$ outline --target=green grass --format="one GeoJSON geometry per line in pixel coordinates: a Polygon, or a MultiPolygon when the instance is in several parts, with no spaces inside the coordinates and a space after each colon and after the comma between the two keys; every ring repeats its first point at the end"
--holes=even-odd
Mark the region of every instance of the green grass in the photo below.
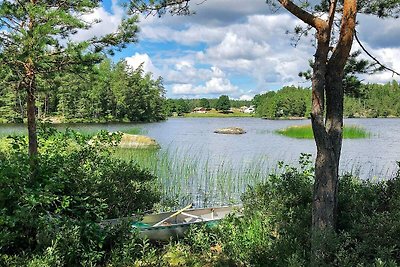
{"type": "Polygon", "coordinates": [[[132,127],[134,128],[124,129],[122,131],[123,133],[135,135],[142,135],[147,133],[146,131],[141,128],[137,127],[132,127]]]}
{"type": "MultiPolygon", "coordinates": [[[[311,125],[298,125],[294,126],[291,126],[284,129],[277,130],[276,133],[289,137],[293,138],[304,139],[312,139],[314,138],[312,130],[311,125]]],[[[357,139],[368,138],[372,135],[363,128],[359,126],[350,125],[348,126],[344,126],[343,134],[343,138],[346,139],[357,139]]]]}

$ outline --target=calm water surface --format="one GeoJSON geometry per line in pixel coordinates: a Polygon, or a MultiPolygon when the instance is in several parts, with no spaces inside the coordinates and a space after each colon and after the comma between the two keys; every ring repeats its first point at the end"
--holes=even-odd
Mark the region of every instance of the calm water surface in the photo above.
{"type": "MultiPolygon", "coordinates": [[[[145,130],[146,134],[156,139],[161,145],[163,149],[182,151],[185,157],[194,157],[208,159],[215,167],[224,162],[230,162],[232,167],[244,165],[258,159],[263,158],[273,167],[278,161],[282,160],[289,163],[297,162],[300,153],[309,153],[315,155],[316,147],[313,140],[294,139],[274,134],[275,130],[293,125],[310,124],[309,120],[267,120],[255,118],[172,118],[164,122],[145,124],[88,124],[72,125],[73,128],[104,129],[111,131],[121,130],[137,126],[145,130]],[[224,135],[212,133],[215,129],[234,126],[244,128],[248,133],[241,135],[224,135]]],[[[344,140],[343,145],[341,164],[341,171],[352,171],[365,179],[377,177],[391,177],[397,169],[397,162],[400,158],[400,119],[346,119],[345,124],[362,126],[372,134],[369,139],[344,140]]],[[[24,125],[0,125],[0,135],[7,133],[18,132],[24,129],[24,125]]]]}
{"type": "MultiPolygon", "coordinates": [[[[194,154],[200,153],[211,155],[216,161],[225,160],[233,162],[233,166],[254,160],[261,157],[266,158],[271,165],[281,160],[288,162],[296,162],[301,153],[309,153],[315,155],[316,151],[314,140],[295,139],[275,134],[275,130],[293,125],[310,124],[309,120],[267,120],[255,118],[233,118],[225,119],[215,118],[188,118],[178,119],[170,119],[166,122],[146,125],[149,134],[165,146],[188,148],[194,154]],[[243,135],[222,135],[213,133],[214,129],[234,126],[243,128],[248,132],[243,135]]],[[[397,169],[397,163],[400,159],[400,119],[346,119],[344,124],[361,126],[371,133],[371,137],[367,139],[347,139],[343,141],[341,164],[342,171],[352,171],[361,175],[364,179],[376,176],[383,177],[391,177],[397,169]]]]}

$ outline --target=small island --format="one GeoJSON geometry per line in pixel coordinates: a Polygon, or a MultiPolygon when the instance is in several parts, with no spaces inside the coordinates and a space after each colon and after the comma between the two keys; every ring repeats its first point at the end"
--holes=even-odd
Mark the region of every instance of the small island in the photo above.
{"type": "Polygon", "coordinates": [[[147,136],[142,135],[138,135],[128,134],[124,133],[121,139],[121,141],[119,145],[120,148],[124,148],[145,149],[159,149],[160,145],[156,142],[156,140],[147,136]]]}
{"type": "Polygon", "coordinates": [[[247,132],[243,129],[239,127],[229,127],[227,128],[223,128],[215,130],[214,133],[223,134],[243,134],[247,132]]]}
{"type": "MultiPolygon", "coordinates": [[[[290,126],[284,129],[280,129],[275,131],[277,133],[288,137],[300,139],[313,139],[314,137],[311,125],[307,124],[309,125],[298,125],[290,126]]],[[[344,127],[343,132],[343,138],[346,139],[352,139],[369,138],[371,135],[371,133],[367,131],[363,128],[359,126],[353,125],[349,125],[344,127]]]]}

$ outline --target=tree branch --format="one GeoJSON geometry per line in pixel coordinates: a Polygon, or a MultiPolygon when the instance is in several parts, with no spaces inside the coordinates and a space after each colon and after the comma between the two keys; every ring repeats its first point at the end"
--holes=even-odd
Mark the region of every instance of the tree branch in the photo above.
{"type": "Polygon", "coordinates": [[[354,33],[355,38],[357,42],[360,46],[363,51],[373,60],[380,66],[384,69],[385,69],[399,76],[400,76],[400,73],[384,65],[375,57],[365,48],[359,39],[356,30],[354,33]]]}
{"type": "Polygon", "coordinates": [[[357,0],[345,0],[343,7],[343,12],[341,24],[340,33],[339,39],[337,44],[329,61],[329,65],[334,66],[339,68],[337,69],[343,69],[346,63],[352,46],[356,23],[357,7],[357,0]]]}
{"type": "Polygon", "coordinates": [[[332,28],[335,16],[335,13],[337,4],[337,0],[331,0],[330,4],[328,20],[328,27],[331,29],[332,28]]]}
{"type": "Polygon", "coordinates": [[[278,0],[281,5],[291,13],[298,18],[307,24],[313,27],[318,30],[320,30],[328,26],[326,22],[320,18],[317,17],[304,10],[289,0],[278,0]]]}

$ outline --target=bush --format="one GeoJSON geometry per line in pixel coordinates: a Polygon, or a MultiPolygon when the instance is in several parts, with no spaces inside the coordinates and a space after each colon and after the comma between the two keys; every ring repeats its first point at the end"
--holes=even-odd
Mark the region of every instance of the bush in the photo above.
{"type": "Polygon", "coordinates": [[[281,174],[271,174],[264,183],[248,189],[242,197],[244,208],[244,217],[233,219],[227,223],[221,224],[220,229],[224,251],[236,261],[247,266],[293,266],[294,262],[303,262],[309,258],[310,244],[312,186],[313,169],[311,166],[310,155],[303,154],[301,158],[299,168],[291,167],[280,163],[280,167],[284,169],[281,174]]]}
{"type": "Polygon", "coordinates": [[[111,157],[112,148],[121,135],[102,132],[92,139],[71,130],[59,132],[52,128],[43,128],[39,134],[39,151],[37,173],[33,178],[29,165],[29,158],[26,151],[27,146],[25,137],[11,137],[11,149],[0,154],[0,223],[0,265],[10,265],[5,263],[23,257],[28,261],[44,263],[35,266],[45,265],[45,261],[53,258],[64,266],[95,265],[106,261],[110,251],[122,240],[133,238],[130,227],[122,226],[101,228],[99,222],[105,219],[128,216],[137,211],[149,209],[159,198],[154,176],[131,162],[122,161],[111,157]],[[46,255],[51,252],[51,257],[46,255]]]}
{"type": "MultiPolygon", "coordinates": [[[[186,242],[193,257],[204,263],[211,262],[210,266],[310,266],[311,236],[311,216],[313,173],[309,156],[303,155],[300,162],[300,167],[296,168],[280,164],[283,169],[283,173],[270,175],[266,181],[254,187],[250,187],[243,195],[244,217],[231,217],[221,223],[214,229],[201,228],[192,230],[186,242]],[[217,255],[214,248],[219,248],[217,255]]],[[[394,179],[378,182],[364,181],[347,174],[341,177],[339,185],[339,201],[338,228],[337,232],[325,237],[328,251],[332,259],[331,266],[400,266],[400,173],[394,179]]]]}

